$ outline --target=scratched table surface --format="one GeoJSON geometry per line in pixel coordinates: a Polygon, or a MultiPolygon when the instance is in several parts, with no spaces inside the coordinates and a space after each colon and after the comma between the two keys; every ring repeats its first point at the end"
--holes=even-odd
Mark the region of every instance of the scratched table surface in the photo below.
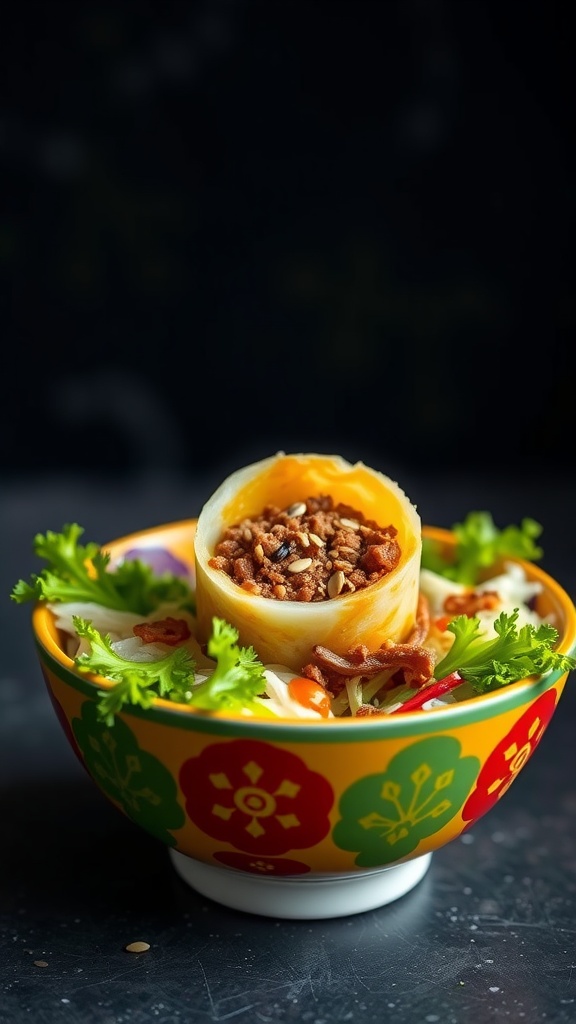
{"type": "MultiPolygon", "coordinates": [[[[576,678],[570,677],[559,708],[538,749],[504,798],[465,836],[435,854],[427,876],[414,890],[389,906],[343,918],[318,921],[285,921],[232,911],[196,894],[175,876],[164,847],[138,829],[105,800],[77,763],[53,714],[34,655],[27,610],[6,599],[15,581],[41,567],[31,551],[33,534],[76,520],[86,528],[85,540],[106,541],[131,530],[196,515],[216,480],[136,477],[122,484],[85,479],[0,481],[2,663],[0,670],[0,1024],[68,1022],[86,1024],[180,1024],[184,1022],[307,1022],[313,1024],[352,1021],[420,1024],[509,1021],[519,1024],[575,1024],[576,1015],[576,678]],[[130,955],[124,947],[137,939],[150,944],[147,952],[130,955]]],[[[426,522],[449,527],[474,507],[490,509],[500,527],[530,514],[543,524],[544,566],[573,596],[576,592],[574,497],[570,484],[535,485],[531,479],[411,478],[401,480],[426,522]]]]}

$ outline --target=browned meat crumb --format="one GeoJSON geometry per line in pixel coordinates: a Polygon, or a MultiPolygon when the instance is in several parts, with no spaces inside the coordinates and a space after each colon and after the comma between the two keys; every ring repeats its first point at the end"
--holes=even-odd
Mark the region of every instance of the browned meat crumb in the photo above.
{"type": "Polygon", "coordinates": [[[163,643],[170,646],[176,646],[184,642],[192,635],[186,620],[169,617],[151,622],[144,622],[133,626],[133,633],[142,639],[145,644],[154,643],[163,643]]]}
{"type": "Polygon", "coordinates": [[[225,530],[209,563],[211,567],[223,571],[243,589],[250,593],[277,600],[312,602],[324,601],[371,585],[389,573],[397,566],[401,556],[396,527],[390,525],[383,527],[347,504],[335,504],[329,495],[322,495],[302,500],[283,510],[269,504],[256,518],[247,518],[225,530]]]}
{"type": "Polygon", "coordinates": [[[443,606],[445,611],[452,616],[463,614],[469,617],[474,617],[479,611],[486,610],[493,610],[498,607],[501,602],[499,594],[495,591],[485,591],[483,592],[467,592],[460,594],[453,594],[448,596],[445,600],[443,606]]]}

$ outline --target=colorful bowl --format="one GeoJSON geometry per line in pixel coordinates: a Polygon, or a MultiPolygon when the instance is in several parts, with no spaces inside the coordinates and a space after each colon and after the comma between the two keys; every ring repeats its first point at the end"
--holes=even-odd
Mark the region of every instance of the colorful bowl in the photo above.
{"type": "MultiPolygon", "coordinates": [[[[33,611],[33,629],[42,672],[58,718],[76,754],[102,792],[135,823],[167,845],[172,863],[181,878],[202,894],[232,908],[269,916],[291,918],[328,918],[361,912],[392,902],[423,879],[433,852],[468,830],[501,799],[534,752],[555,711],[568,675],[559,672],[518,682],[495,693],[436,710],[357,720],[260,720],[198,712],[159,698],[151,709],[128,708],[119,715],[112,729],[101,723],[96,716],[96,692],[112,685],[102,678],[79,673],[67,656],[48,609],[39,603],[33,611]]],[[[114,559],[131,554],[154,563],[168,556],[171,570],[194,575],[194,519],[133,534],[105,546],[114,559]]],[[[576,609],[560,585],[533,564],[522,563],[529,578],[543,584],[537,611],[554,615],[562,652],[573,655],[576,645],[576,609]]],[[[450,546],[455,538],[445,530],[425,528],[424,534],[450,546]]]]}

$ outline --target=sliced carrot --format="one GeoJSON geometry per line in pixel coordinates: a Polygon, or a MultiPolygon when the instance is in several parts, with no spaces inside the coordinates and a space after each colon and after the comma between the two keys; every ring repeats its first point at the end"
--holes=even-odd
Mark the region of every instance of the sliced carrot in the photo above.
{"type": "Polygon", "coordinates": [[[435,619],[434,622],[435,627],[440,631],[445,631],[453,616],[448,615],[444,615],[435,619]]]}
{"type": "Polygon", "coordinates": [[[316,710],[322,717],[328,717],[331,709],[330,696],[322,686],[313,680],[303,677],[294,677],[288,684],[288,691],[290,696],[299,704],[304,707],[316,710]]]}

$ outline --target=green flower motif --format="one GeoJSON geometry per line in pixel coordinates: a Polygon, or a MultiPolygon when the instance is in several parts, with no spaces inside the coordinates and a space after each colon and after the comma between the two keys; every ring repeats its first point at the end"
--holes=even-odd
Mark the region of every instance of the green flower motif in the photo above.
{"type": "Polygon", "coordinates": [[[365,777],[351,786],[342,796],[339,807],[341,818],[333,830],[333,840],[341,849],[358,852],[356,865],[366,867],[380,866],[404,858],[414,850],[420,841],[443,828],[462,806],[477,776],[480,764],[476,757],[460,757],[461,745],[455,738],[444,736],[418,741],[395,756],[385,772],[365,777]]]}
{"type": "Polygon", "coordinates": [[[171,774],[157,758],[139,747],[136,738],[128,726],[117,716],[114,726],[110,728],[98,719],[95,705],[89,700],[82,705],[82,717],[73,720],[73,732],[85,760],[88,771],[107,796],[120,804],[128,817],[164,843],[175,846],[176,842],[169,829],[179,829],[185,822],[185,813],[177,801],[177,786],[171,774]]]}

